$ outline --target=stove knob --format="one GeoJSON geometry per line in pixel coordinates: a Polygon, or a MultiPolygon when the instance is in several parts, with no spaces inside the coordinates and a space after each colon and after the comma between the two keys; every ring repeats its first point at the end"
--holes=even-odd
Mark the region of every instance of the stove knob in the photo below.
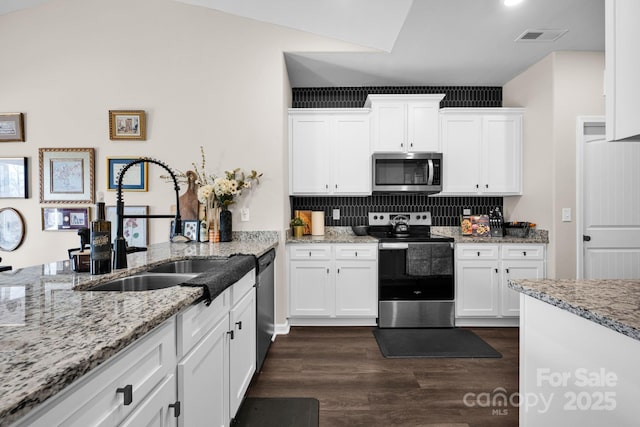
{"type": "Polygon", "coordinates": [[[426,220],[427,219],[427,215],[423,215],[423,219],[426,220]]]}
{"type": "Polygon", "coordinates": [[[378,218],[377,214],[376,216],[375,214],[373,217],[374,220],[377,220],[378,218]]]}
{"type": "Polygon", "coordinates": [[[384,215],[380,215],[380,220],[384,220],[384,215]]]}

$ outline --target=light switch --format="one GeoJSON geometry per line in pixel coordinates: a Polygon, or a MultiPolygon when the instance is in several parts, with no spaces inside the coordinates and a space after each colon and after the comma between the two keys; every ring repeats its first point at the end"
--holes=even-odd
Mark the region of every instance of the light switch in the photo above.
{"type": "Polygon", "coordinates": [[[571,208],[562,208],[562,221],[565,222],[571,222],[572,218],[570,217],[572,216],[571,212],[571,208]]]}
{"type": "Polygon", "coordinates": [[[339,220],[340,218],[340,209],[333,209],[333,220],[339,220]]]}

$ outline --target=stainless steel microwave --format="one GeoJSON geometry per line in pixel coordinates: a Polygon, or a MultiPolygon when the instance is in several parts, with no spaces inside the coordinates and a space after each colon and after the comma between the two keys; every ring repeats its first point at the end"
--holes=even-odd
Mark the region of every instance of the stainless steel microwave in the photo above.
{"type": "Polygon", "coordinates": [[[422,153],[373,153],[372,158],[372,164],[373,178],[372,189],[374,193],[397,193],[401,192],[420,193],[437,193],[442,191],[442,153],[424,152],[422,153]]]}

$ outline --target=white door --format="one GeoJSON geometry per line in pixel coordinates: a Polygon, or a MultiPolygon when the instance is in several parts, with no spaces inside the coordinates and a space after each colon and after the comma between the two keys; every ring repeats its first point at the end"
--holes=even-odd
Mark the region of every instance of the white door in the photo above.
{"type": "Polygon", "coordinates": [[[439,136],[438,122],[439,114],[439,102],[422,103],[417,102],[407,104],[407,137],[408,151],[415,152],[441,152],[439,136]]]}
{"type": "Polygon", "coordinates": [[[229,342],[230,349],[229,358],[230,416],[234,418],[238,410],[256,369],[256,310],[255,289],[252,288],[229,313],[229,325],[233,333],[229,342]]]}
{"type": "Polygon", "coordinates": [[[578,135],[582,156],[582,163],[578,158],[579,172],[582,177],[582,188],[578,187],[578,199],[582,201],[582,224],[578,231],[583,240],[579,239],[578,250],[578,275],[586,279],[621,278],[640,278],[640,141],[622,141],[606,142],[604,130],[604,120],[591,120],[584,118],[578,120],[578,135]]]}
{"type": "Polygon", "coordinates": [[[329,193],[330,177],[330,119],[325,115],[294,117],[290,118],[290,133],[291,145],[290,149],[291,179],[290,194],[324,194],[329,193]]]}
{"type": "Polygon", "coordinates": [[[332,190],[334,194],[358,194],[371,195],[371,181],[370,130],[369,115],[357,115],[349,116],[337,116],[334,123],[333,154],[332,158],[333,168],[333,186],[332,190]]]}
{"type": "Polygon", "coordinates": [[[333,306],[332,277],[328,262],[308,261],[292,261],[290,264],[290,316],[294,317],[315,316],[329,316],[333,314],[333,306]]]}
{"type": "Polygon", "coordinates": [[[401,152],[406,151],[406,107],[404,103],[398,102],[381,103],[376,102],[372,107],[373,133],[372,137],[373,141],[373,151],[378,152],[401,152]]]}
{"type": "Polygon", "coordinates": [[[528,279],[544,279],[544,261],[510,261],[502,262],[503,278],[501,285],[501,306],[500,311],[502,316],[519,316],[520,310],[520,293],[508,287],[509,280],[528,279]]]}
{"type": "Polygon", "coordinates": [[[490,115],[483,118],[483,163],[482,180],[480,184],[481,191],[485,194],[521,194],[521,164],[522,160],[521,149],[522,132],[521,128],[522,116],[518,115],[490,115]]]}
{"type": "Polygon", "coordinates": [[[479,178],[482,151],[481,116],[477,115],[448,115],[442,116],[441,123],[443,160],[443,194],[476,194],[479,190],[479,178]]]}
{"type": "Polygon", "coordinates": [[[485,317],[489,316],[494,317],[499,315],[499,275],[498,262],[494,261],[479,261],[471,260],[469,261],[458,261],[456,269],[456,300],[455,304],[457,317],[474,316],[485,317]]]}
{"type": "Polygon", "coordinates": [[[335,312],[336,316],[347,316],[376,317],[377,311],[377,263],[374,261],[347,261],[336,261],[335,299],[335,312]]]}

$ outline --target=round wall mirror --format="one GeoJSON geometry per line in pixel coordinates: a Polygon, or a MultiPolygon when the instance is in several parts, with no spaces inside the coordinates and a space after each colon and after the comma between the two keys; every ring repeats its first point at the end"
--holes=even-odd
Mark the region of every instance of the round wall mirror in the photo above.
{"type": "Polygon", "coordinates": [[[0,250],[7,251],[12,251],[18,248],[21,244],[23,240],[25,232],[25,227],[23,219],[19,212],[12,208],[2,208],[0,211],[0,250]]]}

